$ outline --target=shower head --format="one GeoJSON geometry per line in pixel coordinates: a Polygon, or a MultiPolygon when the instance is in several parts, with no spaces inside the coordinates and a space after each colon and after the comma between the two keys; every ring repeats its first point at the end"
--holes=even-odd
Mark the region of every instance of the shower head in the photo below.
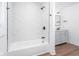
{"type": "Polygon", "coordinates": [[[46,7],[44,6],[42,6],[41,9],[42,10],[46,7]]]}

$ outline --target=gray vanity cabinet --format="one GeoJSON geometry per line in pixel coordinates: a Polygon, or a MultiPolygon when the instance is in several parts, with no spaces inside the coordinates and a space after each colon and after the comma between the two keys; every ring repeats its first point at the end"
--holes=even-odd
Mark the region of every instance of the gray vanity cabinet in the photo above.
{"type": "Polygon", "coordinates": [[[56,45],[64,43],[68,41],[68,31],[66,30],[56,30],[55,35],[55,43],[56,45]]]}

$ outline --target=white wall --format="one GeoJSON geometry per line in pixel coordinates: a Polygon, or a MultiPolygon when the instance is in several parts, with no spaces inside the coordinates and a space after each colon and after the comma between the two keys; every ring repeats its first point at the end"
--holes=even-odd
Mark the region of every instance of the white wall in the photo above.
{"type": "Polygon", "coordinates": [[[6,30],[7,25],[6,27],[7,23],[6,12],[6,3],[1,3],[0,1],[0,55],[2,55],[2,54],[7,52],[7,31],[6,33],[7,29],[6,30]]]}
{"type": "Polygon", "coordinates": [[[37,3],[39,2],[35,3],[24,3],[20,2],[22,3],[18,2],[20,3],[9,3],[9,8],[10,8],[8,12],[9,16],[8,14],[9,23],[8,21],[9,27],[8,26],[9,31],[8,29],[9,39],[9,45],[11,45],[13,43],[21,41],[26,41],[30,40],[41,39],[42,36],[45,36],[48,40],[48,31],[49,27],[48,29],[49,21],[49,4],[47,3],[37,3]],[[43,30],[42,29],[43,26],[46,26],[46,30],[45,31],[43,30]],[[43,6],[45,6],[45,8],[43,10],[39,9],[43,6]]]}
{"type": "Polygon", "coordinates": [[[74,5],[79,3],[79,2],[55,2],[55,4],[56,10],[54,10],[58,12],[59,11],[60,12],[65,9],[65,8],[70,7],[74,5]]]}
{"type": "Polygon", "coordinates": [[[62,20],[67,20],[69,22],[63,23],[64,29],[70,30],[69,31],[69,42],[71,43],[79,46],[79,4],[77,4],[70,7],[66,8],[62,11],[61,17],[62,15],[62,20]]]}

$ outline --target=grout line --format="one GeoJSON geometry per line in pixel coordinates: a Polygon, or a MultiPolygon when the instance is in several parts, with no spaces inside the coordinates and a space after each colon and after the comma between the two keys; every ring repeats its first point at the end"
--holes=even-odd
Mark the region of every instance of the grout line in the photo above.
{"type": "Polygon", "coordinates": [[[8,51],[8,1],[7,3],[6,9],[7,11],[7,53],[8,51]]]}

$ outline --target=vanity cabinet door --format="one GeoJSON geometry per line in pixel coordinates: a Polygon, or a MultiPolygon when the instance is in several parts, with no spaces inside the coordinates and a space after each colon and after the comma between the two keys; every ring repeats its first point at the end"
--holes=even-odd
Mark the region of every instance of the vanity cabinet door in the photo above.
{"type": "Polygon", "coordinates": [[[55,36],[55,43],[57,44],[61,41],[60,38],[61,40],[60,36],[60,32],[58,31],[56,31],[55,36]]]}
{"type": "Polygon", "coordinates": [[[64,31],[66,30],[62,31],[56,31],[55,36],[55,43],[56,45],[61,44],[68,41],[68,31],[64,31]]]}
{"type": "Polygon", "coordinates": [[[66,42],[66,37],[65,33],[67,33],[65,31],[61,31],[60,34],[60,42],[62,43],[66,42]]]}

